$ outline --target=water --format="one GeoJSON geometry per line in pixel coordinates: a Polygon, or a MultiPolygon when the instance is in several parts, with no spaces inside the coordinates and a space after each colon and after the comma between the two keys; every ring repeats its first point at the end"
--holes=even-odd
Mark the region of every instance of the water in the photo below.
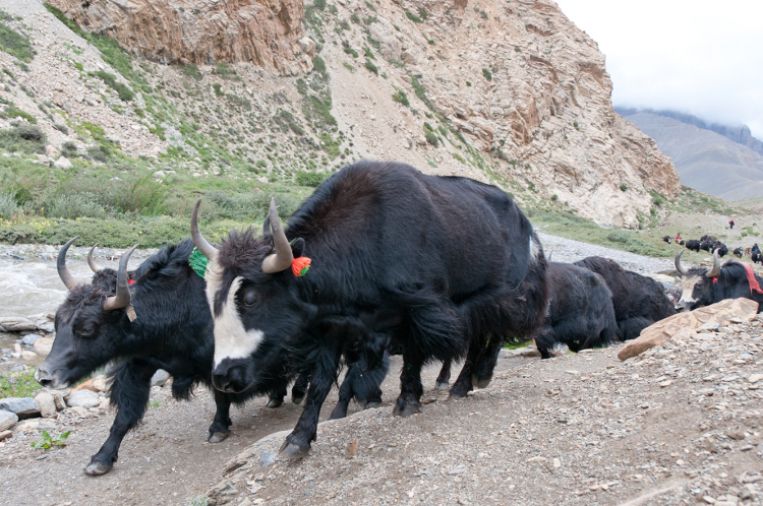
{"type": "MultiPolygon", "coordinates": [[[[0,247],[0,316],[23,316],[38,315],[42,313],[54,313],[57,307],[64,301],[67,291],[57,273],[55,260],[58,247],[39,245],[4,246],[0,247]]],[[[91,279],[92,273],[86,262],[87,248],[71,248],[66,262],[75,279],[84,283],[91,279]]],[[[105,249],[96,253],[96,260],[99,266],[117,268],[117,262],[114,256],[122,252],[105,249]]],[[[131,257],[130,268],[135,268],[147,256],[145,252],[137,252],[131,257]]]]}

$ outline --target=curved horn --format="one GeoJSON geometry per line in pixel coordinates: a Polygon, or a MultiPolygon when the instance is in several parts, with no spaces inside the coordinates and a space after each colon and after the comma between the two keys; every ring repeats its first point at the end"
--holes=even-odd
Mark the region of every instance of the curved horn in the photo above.
{"type": "Polygon", "coordinates": [[[292,249],[286,236],[276,209],[275,199],[272,198],[267,219],[270,223],[273,238],[275,253],[266,256],[262,263],[262,271],[265,273],[275,273],[283,271],[289,268],[293,259],[292,249]]]}
{"type": "Polygon", "coordinates": [[[131,255],[137,247],[137,244],[120,257],[119,266],[117,276],[116,295],[107,297],[103,304],[103,308],[106,312],[127,307],[130,302],[130,294],[128,284],[127,264],[131,255]]]}
{"type": "Polygon", "coordinates": [[[191,225],[191,229],[192,239],[195,245],[210,261],[217,257],[218,250],[202,236],[199,230],[198,221],[198,216],[201,203],[201,198],[196,203],[192,214],[191,225]]]}
{"type": "Polygon", "coordinates": [[[688,272],[686,268],[682,266],[681,259],[682,255],[684,251],[682,249],[676,256],[674,262],[675,260],[675,266],[677,271],[683,276],[687,275],[688,272]]]}
{"type": "Polygon", "coordinates": [[[77,284],[66,265],[66,255],[69,248],[79,237],[75,237],[69,240],[59,251],[57,259],[57,270],[60,278],[68,290],[72,290],[77,284]]]}
{"type": "Polygon", "coordinates": [[[710,272],[706,276],[710,278],[719,276],[721,271],[720,258],[718,254],[718,248],[713,251],[713,266],[710,272]]]}
{"type": "Polygon", "coordinates": [[[93,246],[90,250],[87,257],[87,262],[91,270],[95,273],[96,273],[101,270],[97,264],[95,262],[93,255],[96,248],[96,246],[93,246]]]}

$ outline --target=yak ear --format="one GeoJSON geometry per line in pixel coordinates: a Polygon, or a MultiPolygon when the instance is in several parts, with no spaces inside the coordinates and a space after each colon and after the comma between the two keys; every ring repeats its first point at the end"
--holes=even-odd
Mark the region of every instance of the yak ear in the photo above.
{"type": "Polygon", "coordinates": [[[290,244],[294,258],[301,257],[305,247],[305,239],[301,238],[296,238],[290,242],[290,244]]]}

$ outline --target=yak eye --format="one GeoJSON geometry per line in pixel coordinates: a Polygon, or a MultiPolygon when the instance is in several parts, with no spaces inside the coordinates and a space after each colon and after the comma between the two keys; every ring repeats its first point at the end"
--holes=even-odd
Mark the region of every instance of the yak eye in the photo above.
{"type": "Polygon", "coordinates": [[[259,298],[257,292],[252,289],[248,289],[244,294],[242,300],[244,305],[249,306],[253,306],[257,302],[259,298]]]}

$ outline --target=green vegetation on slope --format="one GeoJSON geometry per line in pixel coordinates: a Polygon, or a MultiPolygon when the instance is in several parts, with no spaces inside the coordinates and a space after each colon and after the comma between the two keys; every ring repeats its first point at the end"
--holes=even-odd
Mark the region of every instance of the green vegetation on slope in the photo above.
{"type": "Polygon", "coordinates": [[[12,28],[9,23],[12,19],[12,17],[0,9],[0,50],[9,54],[26,63],[30,63],[34,56],[34,51],[28,37],[24,34],[12,28]]]}

